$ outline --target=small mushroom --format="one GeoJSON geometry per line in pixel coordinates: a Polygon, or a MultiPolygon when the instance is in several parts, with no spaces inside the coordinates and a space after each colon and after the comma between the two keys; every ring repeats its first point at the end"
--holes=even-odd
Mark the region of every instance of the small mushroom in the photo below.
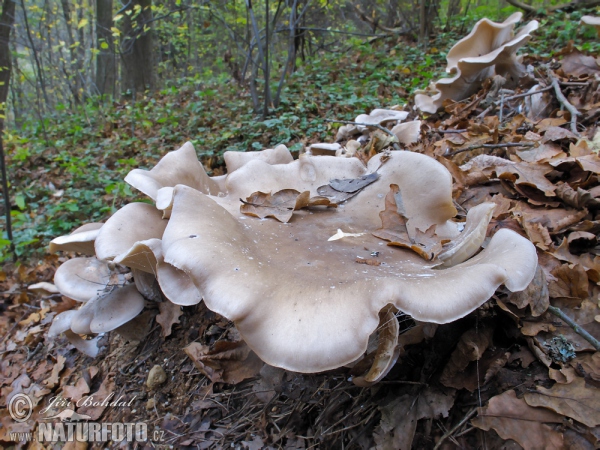
{"type": "Polygon", "coordinates": [[[586,25],[593,26],[596,30],[598,34],[599,37],[600,35],[600,17],[587,15],[585,15],[581,17],[581,23],[585,24],[586,25]]]}
{"type": "Polygon", "coordinates": [[[59,251],[72,251],[81,253],[90,256],[95,254],[94,247],[94,242],[103,223],[88,223],[76,229],[68,235],[57,237],[50,242],[49,251],[52,253],[59,251]]]}
{"type": "Polygon", "coordinates": [[[285,145],[281,144],[272,149],[268,149],[260,151],[250,152],[243,152],[227,151],[223,154],[228,174],[231,173],[238,169],[249,162],[255,160],[260,160],[272,165],[281,164],[286,164],[292,162],[293,158],[290,152],[285,145]]]}
{"type": "Polygon", "coordinates": [[[522,13],[515,13],[501,23],[496,23],[484,18],[478,22],[469,35],[458,42],[448,53],[446,71],[455,76],[441,79],[431,85],[431,90],[438,92],[431,96],[419,92],[415,97],[415,107],[423,112],[436,113],[446,99],[463,100],[478,91],[483,81],[495,74],[503,76],[507,79],[507,87],[515,86],[526,71],[516,57],[517,50],[531,39],[530,33],[538,28],[538,22],[534,20],[525,25],[513,38],[513,27],[522,18],[522,13]]]}
{"type": "Polygon", "coordinates": [[[55,272],[54,283],[60,293],[76,301],[85,302],[96,296],[98,292],[103,290],[109,284],[111,272],[106,262],[104,262],[92,257],[80,257],[71,259],[62,264],[55,272]]]}
{"type": "Polygon", "coordinates": [[[421,120],[416,120],[398,124],[391,129],[391,131],[397,138],[400,143],[404,145],[409,145],[418,142],[420,137],[421,127],[421,120]]]}
{"type": "Polygon", "coordinates": [[[71,325],[71,330],[78,334],[87,334],[107,332],[113,330],[135,318],[144,309],[144,300],[134,285],[130,284],[122,287],[116,288],[107,293],[102,293],[97,296],[86,303],[72,316],[71,325]]]}
{"type": "Polygon", "coordinates": [[[125,181],[154,200],[156,200],[156,194],[159,189],[166,186],[174,186],[177,184],[183,184],[206,193],[217,195],[220,190],[217,183],[208,177],[201,163],[198,161],[194,147],[189,141],[178,150],[167,153],[157,164],[152,170],[148,171],[140,169],[134,169],[125,177],[125,181]]]}
{"type": "Polygon", "coordinates": [[[41,282],[30,285],[27,289],[29,289],[28,290],[46,295],[49,294],[56,294],[61,292],[58,289],[54,284],[46,282],[41,282]]]}

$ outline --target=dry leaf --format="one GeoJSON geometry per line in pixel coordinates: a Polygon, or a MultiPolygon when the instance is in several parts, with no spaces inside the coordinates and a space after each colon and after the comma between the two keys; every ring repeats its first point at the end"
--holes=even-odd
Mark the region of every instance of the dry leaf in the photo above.
{"type": "Polygon", "coordinates": [[[259,372],[264,363],[258,357],[243,341],[236,342],[222,341],[217,341],[212,349],[197,342],[193,342],[184,348],[185,353],[189,356],[198,370],[204,374],[213,382],[223,382],[231,384],[236,384],[248,378],[256,376],[259,372]]]}
{"type": "Polygon", "coordinates": [[[59,373],[63,370],[66,360],[64,356],[58,354],[57,360],[54,366],[51,374],[49,378],[44,381],[44,385],[50,389],[52,389],[59,384],[59,373]]]}
{"type": "Polygon", "coordinates": [[[389,241],[388,245],[393,246],[410,249],[426,260],[431,260],[437,256],[442,250],[442,245],[441,241],[435,233],[435,225],[432,225],[429,229],[424,232],[416,229],[414,237],[409,234],[406,224],[408,220],[403,214],[402,198],[399,186],[395,184],[390,184],[390,190],[385,198],[385,209],[379,213],[382,224],[381,228],[372,233],[376,237],[389,241]]]}
{"type": "Polygon", "coordinates": [[[563,448],[563,439],[561,434],[543,423],[562,423],[563,419],[559,415],[543,409],[528,406],[523,399],[518,399],[514,390],[509,390],[503,394],[493,397],[485,408],[480,408],[478,416],[470,421],[474,426],[487,431],[492,428],[504,439],[513,439],[526,450],[559,450],[563,448]]]}
{"type": "Polygon", "coordinates": [[[115,389],[113,374],[109,373],[103,381],[98,390],[91,395],[94,400],[94,404],[82,406],[76,410],[79,415],[86,415],[90,416],[90,420],[95,421],[99,419],[113,397],[115,389]]]}
{"type": "Polygon", "coordinates": [[[180,323],[179,318],[183,313],[181,307],[170,302],[160,302],[159,307],[160,313],[156,317],[156,322],[160,324],[162,328],[162,335],[165,337],[169,336],[172,332],[172,325],[180,323]]]}
{"type": "Polygon", "coordinates": [[[323,205],[329,207],[336,207],[337,205],[325,197],[310,197],[310,191],[299,192],[293,189],[284,189],[273,194],[260,192],[255,192],[244,200],[240,199],[243,203],[240,207],[240,212],[263,219],[267,217],[272,217],[286,224],[291,218],[294,211],[302,208],[323,205]]]}
{"type": "Polygon", "coordinates": [[[568,384],[555,384],[550,390],[538,385],[536,393],[525,393],[524,398],[528,405],[536,407],[544,407],[563,415],[574,419],[590,427],[594,427],[600,425],[600,390],[591,386],[587,386],[583,378],[577,378],[568,384]]]}
{"type": "Polygon", "coordinates": [[[549,296],[548,287],[545,275],[540,265],[538,265],[535,276],[525,290],[516,293],[512,293],[508,296],[507,301],[522,309],[529,305],[531,308],[531,315],[534,317],[538,317],[548,309],[549,303],[549,296]]]}

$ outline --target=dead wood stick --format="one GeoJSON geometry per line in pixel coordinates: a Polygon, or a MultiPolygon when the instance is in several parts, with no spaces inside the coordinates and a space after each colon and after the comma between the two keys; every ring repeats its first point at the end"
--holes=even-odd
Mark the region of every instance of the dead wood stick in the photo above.
{"type": "Polygon", "coordinates": [[[560,309],[556,307],[550,305],[547,310],[562,320],[566,323],[578,334],[591,344],[592,344],[597,351],[600,351],[600,342],[568,316],[560,309]]]}
{"type": "Polygon", "coordinates": [[[444,434],[437,443],[434,448],[434,450],[438,450],[442,443],[453,434],[473,416],[477,412],[477,407],[470,409],[470,411],[463,417],[464,418],[460,421],[453,427],[444,434]]]}
{"type": "Polygon", "coordinates": [[[477,149],[481,148],[492,149],[506,147],[532,147],[536,144],[530,143],[501,143],[497,144],[479,144],[470,146],[466,148],[460,149],[453,152],[447,153],[443,156],[449,157],[460,153],[477,149]]]}
{"type": "Polygon", "coordinates": [[[554,76],[550,75],[555,92],[557,98],[562,105],[570,112],[571,116],[571,131],[578,135],[577,126],[577,116],[582,114],[572,105],[571,105],[562,92],[560,88],[558,80],[554,76]]]}
{"type": "MultiPolygon", "coordinates": [[[[324,121],[334,123],[340,123],[354,125],[362,126],[371,127],[378,129],[383,132],[397,139],[396,135],[386,128],[378,124],[363,123],[359,122],[340,120],[324,119],[324,121]]],[[[394,143],[394,148],[400,151],[400,149],[397,143],[394,143]]],[[[399,119],[394,119],[397,120],[399,119]]]]}
{"type": "MultiPolygon", "coordinates": [[[[515,95],[509,97],[505,97],[504,100],[505,102],[508,101],[516,99],[534,95],[540,93],[553,89],[553,87],[551,86],[547,86],[545,87],[540,89],[532,92],[528,92],[515,95]]],[[[493,102],[498,106],[499,102],[493,102]]]]}
{"type": "Polygon", "coordinates": [[[446,130],[438,129],[433,129],[432,131],[444,134],[448,134],[457,133],[457,134],[462,133],[468,131],[467,129],[450,129],[446,130]]]}

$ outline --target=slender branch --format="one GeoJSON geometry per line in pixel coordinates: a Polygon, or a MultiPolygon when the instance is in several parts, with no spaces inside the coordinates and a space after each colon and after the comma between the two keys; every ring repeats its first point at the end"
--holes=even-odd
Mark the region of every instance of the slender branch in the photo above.
{"type": "Polygon", "coordinates": [[[450,129],[446,130],[438,129],[433,129],[432,131],[439,133],[446,134],[459,134],[468,131],[467,129],[450,129]]]}
{"type": "Polygon", "coordinates": [[[566,323],[578,334],[591,344],[592,344],[597,351],[600,351],[600,342],[568,316],[560,309],[556,307],[550,305],[547,310],[562,320],[566,323]]]}
{"type": "Polygon", "coordinates": [[[571,131],[576,134],[578,134],[577,127],[577,116],[582,114],[572,105],[571,105],[564,95],[561,90],[557,79],[551,75],[552,85],[555,91],[556,96],[559,101],[571,115],[571,131]]]}
{"type": "Polygon", "coordinates": [[[478,144],[474,145],[445,154],[446,157],[453,156],[457,154],[477,149],[481,148],[492,149],[507,147],[532,147],[536,144],[530,143],[501,143],[497,144],[478,144]]]}
{"type": "MultiPolygon", "coordinates": [[[[553,89],[553,86],[547,86],[545,87],[540,89],[532,92],[528,92],[504,98],[504,101],[508,101],[516,99],[530,96],[547,91],[553,89]]],[[[498,106],[499,102],[493,102],[498,106]]]]}

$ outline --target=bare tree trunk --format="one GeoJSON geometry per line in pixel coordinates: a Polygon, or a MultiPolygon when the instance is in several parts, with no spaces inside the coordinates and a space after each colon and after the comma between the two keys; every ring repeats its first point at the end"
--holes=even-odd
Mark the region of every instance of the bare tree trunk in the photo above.
{"type": "Polygon", "coordinates": [[[132,0],[128,9],[132,14],[124,14],[123,23],[123,39],[121,45],[121,58],[123,66],[123,91],[131,90],[134,94],[142,93],[147,89],[153,90],[156,86],[156,72],[154,56],[154,40],[152,26],[152,19],[151,0],[132,0]]]}
{"type": "Polygon", "coordinates": [[[96,43],[98,52],[96,56],[96,71],[95,82],[97,90],[100,95],[108,95],[115,96],[116,80],[116,58],[111,29],[113,25],[113,0],[96,0],[96,35],[97,41],[96,43]]]}
{"type": "Polygon", "coordinates": [[[419,41],[421,45],[426,46],[427,44],[427,0],[420,0],[419,4],[420,8],[420,18],[419,41]]]}
{"type": "MultiPolygon", "coordinates": [[[[34,59],[35,64],[37,71],[37,80],[41,88],[44,99],[47,106],[49,105],[49,100],[46,89],[45,80],[37,50],[34,42],[29,24],[27,12],[24,2],[24,0],[21,0],[21,5],[23,12],[24,21],[28,39],[30,45],[34,59]]],[[[38,96],[38,101],[39,113],[42,114],[43,113],[42,106],[43,106],[39,100],[39,93],[38,96]]]]}
{"type": "Polygon", "coordinates": [[[83,88],[81,80],[81,70],[83,66],[83,60],[79,59],[80,53],[77,48],[79,47],[83,48],[83,42],[80,41],[76,44],[73,32],[72,23],[72,14],[69,0],[61,0],[61,3],[65,25],[69,42],[70,62],[70,70],[67,75],[70,79],[69,86],[75,103],[80,104],[82,100],[83,88]]]}
{"type": "Polygon", "coordinates": [[[11,218],[11,207],[8,189],[8,185],[5,156],[3,146],[3,139],[4,119],[9,88],[10,79],[12,68],[10,50],[10,36],[14,22],[15,10],[15,4],[14,0],[3,0],[2,12],[0,18],[0,122],[0,169],[2,180],[2,185],[6,223],[7,238],[11,243],[11,249],[16,260],[16,255],[13,240],[11,218]]]}

